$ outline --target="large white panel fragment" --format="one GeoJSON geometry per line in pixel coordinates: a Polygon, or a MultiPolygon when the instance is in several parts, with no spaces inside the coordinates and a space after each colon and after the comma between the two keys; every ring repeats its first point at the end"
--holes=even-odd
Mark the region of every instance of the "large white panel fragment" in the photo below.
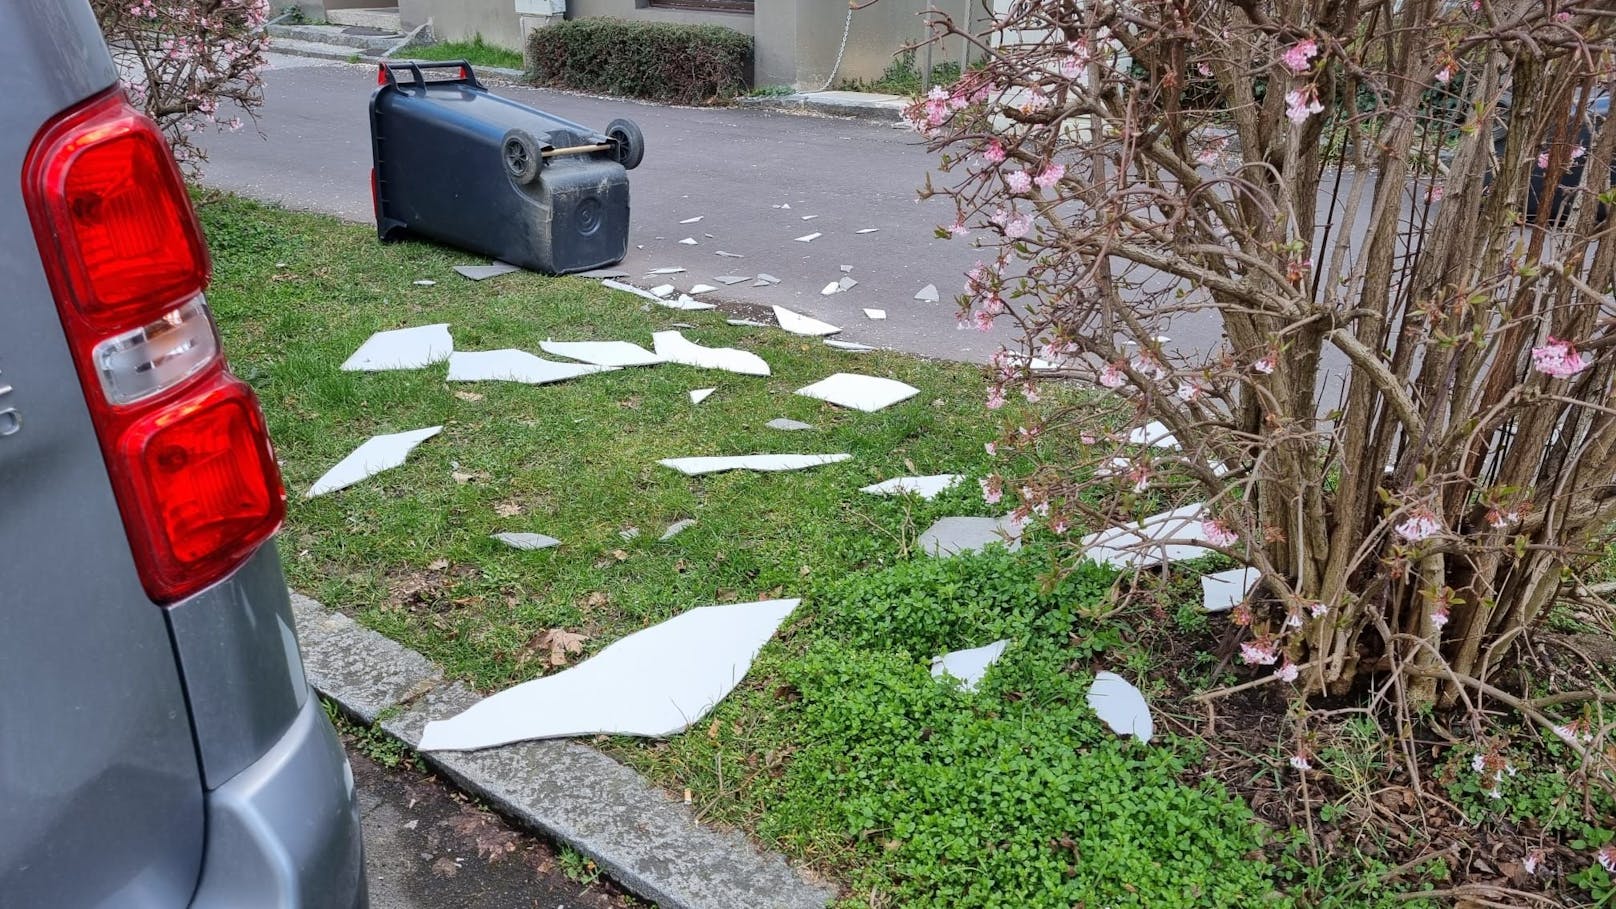
{"type": "Polygon", "coordinates": [[[797,390],[797,394],[826,401],[836,405],[866,412],[874,412],[919,394],[918,389],[905,383],[890,379],[847,373],[838,373],[811,385],[797,390]]]}
{"type": "Polygon", "coordinates": [[[544,359],[524,351],[507,349],[481,352],[457,352],[450,357],[447,380],[459,382],[494,381],[509,381],[527,384],[542,384],[566,380],[603,371],[615,371],[616,367],[566,363],[544,359]]]}
{"type": "Polygon", "coordinates": [[[658,463],[690,476],[735,470],[747,470],[765,472],[795,471],[838,462],[850,459],[851,455],[846,453],[805,455],[797,454],[694,457],[662,459],[658,463]]]}
{"type": "Polygon", "coordinates": [[[574,342],[543,341],[540,346],[544,352],[598,366],[625,367],[652,365],[664,362],[662,358],[638,345],[624,341],[574,342]]]}
{"type": "Polygon", "coordinates": [[[1114,673],[1102,671],[1097,674],[1087,696],[1087,703],[1108,726],[1119,735],[1132,735],[1140,741],[1148,743],[1154,735],[1154,723],[1147,704],[1141,692],[1130,683],[1114,673]]]}
{"type": "Polygon", "coordinates": [[[946,675],[959,679],[961,688],[967,691],[974,691],[989,667],[1000,658],[1009,642],[1008,640],[1000,640],[986,646],[951,652],[932,659],[930,671],[934,679],[946,675]]]}
{"type": "Polygon", "coordinates": [[[712,348],[699,345],[684,338],[680,332],[673,330],[653,333],[653,346],[657,355],[670,362],[702,368],[722,370],[746,375],[767,376],[771,374],[768,364],[756,354],[733,348],[712,348]]]}
{"type": "Polygon", "coordinates": [[[1019,549],[1020,539],[1024,524],[1015,520],[1010,515],[998,519],[983,517],[948,517],[940,519],[923,532],[918,542],[918,548],[927,554],[943,557],[979,551],[991,544],[1001,544],[1013,551],[1019,549]]]}
{"type": "Polygon", "coordinates": [[[413,448],[441,431],[441,425],[416,430],[375,436],[366,441],[317,480],[305,494],[305,498],[311,498],[345,488],[376,474],[402,465],[413,448]]]}
{"type": "Polygon", "coordinates": [[[788,599],[701,607],[621,639],[577,666],[494,694],[450,719],[427,723],[419,746],[421,750],[472,750],[525,740],[604,734],[662,737],[674,735],[700,720],[742,680],[759,650],[801,601],[788,599]]]}
{"type": "Polygon", "coordinates": [[[1203,590],[1203,609],[1208,612],[1223,612],[1231,610],[1245,600],[1260,577],[1260,572],[1253,568],[1245,567],[1204,575],[1201,579],[1203,590]]]}
{"type": "Polygon", "coordinates": [[[1084,555],[1101,564],[1119,568],[1155,566],[1164,563],[1200,557],[1209,553],[1202,527],[1203,504],[1196,503],[1144,518],[1138,523],[1109,529],[1085,536],[1080,542],[1084,555]]]}
{"type": "Polygon", "coordinates": [[[772,308],[778,323],[782,329],[794,334],[817,337],[838,333],[842,329],[833,325],[795,312],[777,305],[772,308]]]}
{"type": "Polygon", "coordinates": [[[343,371],[374,371],[416,369],[448,359],[453,351],[453,342],[447,322],[404,329],[377,332],[364,342],[340,367],[343,371]]]}
{"type": "Polygon", "coordinates": [[[895,495],[914,494],[923,499],[930,500],[943,491],[955,485],[962,479],[962,475],[952,474],[898,477],[860,488],[862,492],[878,495],[895,495]]]}

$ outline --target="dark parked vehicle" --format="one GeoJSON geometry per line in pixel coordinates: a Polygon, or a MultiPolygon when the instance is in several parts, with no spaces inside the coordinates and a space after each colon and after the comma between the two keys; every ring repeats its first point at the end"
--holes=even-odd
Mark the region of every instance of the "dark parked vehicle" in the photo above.
{"type": "MultiPolygon", "coordinates": [[[[1576,156],[1568,155],[1556,189],[1552,196],[1546,220],[1551,223],[1558,222],[1569,213],[1569,207],[1576,197],[1578,187],[1582,184],[1587,150],[1592,148],[1594,132],[1601,128],[1609,114],[1611,96],[1601,93],[1593,97],[1588,103],[1581,122],[1568,122],[1565,132],[1568,138],[1575,136],[1573,147],[1582,149],[1584,153],[1576,156]]],[[[1535,162],[1531,174],[1525,214],[1528,223],[1537,222],[1544,194],[1544,185],[1547,178],[1546,169],[1535,162]]],[[[1508,139],[1507,128],[1501,123],[1495,128],[1493,136],[1495,154],[1501,158],[1505,152],[1508,139]]],[[[1500,101],[1500,106],[1506,112],[1510,105],[1510,97],[1506,94],[1500,101]]],[[[1616,187],[1616,159],[1611,164],[1611,184],[1616,187]]],[[[1605,216],[1606,206],[1600,205],[1600,218],[1605,216]]]]}
{"type": "Polygon", "coordinates": [[[0,5],[0,58],[8,62],[0,119],[0,365],[0,906],[19,909],[272,907],[276,909],[357,909],[367,904],[353,779],[338,739],[305,681],[283,576],[272,539],[284,516],[284,491],[256,396],[228,369],[204,295],[210,259],[178,170],[156,126],[129,105],[86,0],[8,0],[0,5]]]}
{"type": "Polygon", "coordinates": [[[627,254],[629,221],[629,186],[626,172],[644,159],[644,140],[638,127],[627,119],[612,120],[603,133],[487,92],[466,62],[382,64],[370,107],[373,147],[373,189],[378,235],[385,242],[411,233],[548,274],[573,273],[615,264],[627,254]]]}

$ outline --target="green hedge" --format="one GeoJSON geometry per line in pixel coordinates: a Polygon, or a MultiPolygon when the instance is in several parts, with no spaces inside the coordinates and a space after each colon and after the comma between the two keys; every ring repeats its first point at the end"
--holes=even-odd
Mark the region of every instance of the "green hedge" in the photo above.
{"type": "Polygon", "coordinates": [[[562,22],[532,31],[529,41],[531,76],[537,84],[684,104],[706,103],[744,91],[749,81],[752,57],[752,37],[724,27],[589,18],[562,22]]]}

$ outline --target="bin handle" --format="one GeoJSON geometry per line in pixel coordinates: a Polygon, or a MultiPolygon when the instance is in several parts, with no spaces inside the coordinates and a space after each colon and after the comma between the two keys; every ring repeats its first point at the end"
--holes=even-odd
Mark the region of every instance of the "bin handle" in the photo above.
{"type": "Polygon", "coordinates": [[[413,85],[420,86],[426,85],[423,70],[433,70],[457,68],[460,74],[458,78],[439,81],[443,84],[468,84],[479,90],[486,90],[477,78],[468,60],[457,61],[425,62],[409,61],[397,63],[386,61],[379,63],[378,84],[398,87],[398,70],[405,69],[413,75],[413,85]]]}

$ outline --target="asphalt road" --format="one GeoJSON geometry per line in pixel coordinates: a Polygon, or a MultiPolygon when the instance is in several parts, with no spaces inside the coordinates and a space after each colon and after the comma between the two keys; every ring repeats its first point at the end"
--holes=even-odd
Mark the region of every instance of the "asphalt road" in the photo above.
{"type": "MultiPolygon", "coordinates": [[[[682,290],[720,275],[772,274],[782,280],[777,287],[734,285],[717,296],[745,303],[784,305],[843,327],[842,338],[936,357],[983,361],[1001,344],[1015,341],[1010,325],[986,333],[958,330],[953,296],[962,288],[964,273],[979,257],[967,240],[939,241],[933,229],[954,219],[946,201],[917,202],[916,191],[936,161],[909,131],[888,125],[745,109],[676,108],[490,84],[500,94],[598,129],[619,116],[635,120],[646,134],[646,161],[631,174],[632,216],[629,256],[621,266],[637,280],[650,269],[677,266],[688,269],[671,280],[682,290]],[[821,289],[842,277],[841,265],[851,265],[856,288],[833,296],[821,296],[821,289]],[[938,286],[943,300],[926,304],[913,298],[928,283],[938,286]],[[862,309],[885,309],[886,321],[869,320],[862,309]],[[741,254],[741,259],[716,256],[718,250],[741,254]],[[809,243],[794,240],[811,233],[822,235],[809,243]],[[689,236],[700,245],[680,245],[689,236]]],[[[256,128],[203,137],[209,156],[204,183],[288,206],[373,224],[368,176],[371,164],[367,101],[375,86],[375,67],[310,61],[276,55],[264,75],[266,99],[256,128]]]]}
{"type": "Polygon", "coordinates": [[[548,844],[515,829],[433,777],[410,768],[386,769],[359,752],[349,749],[360,801],[372,909],[624,909],[636,905],[603,879],[585,884],[569,879],[562,871],[559,857],[548,844]]]}

